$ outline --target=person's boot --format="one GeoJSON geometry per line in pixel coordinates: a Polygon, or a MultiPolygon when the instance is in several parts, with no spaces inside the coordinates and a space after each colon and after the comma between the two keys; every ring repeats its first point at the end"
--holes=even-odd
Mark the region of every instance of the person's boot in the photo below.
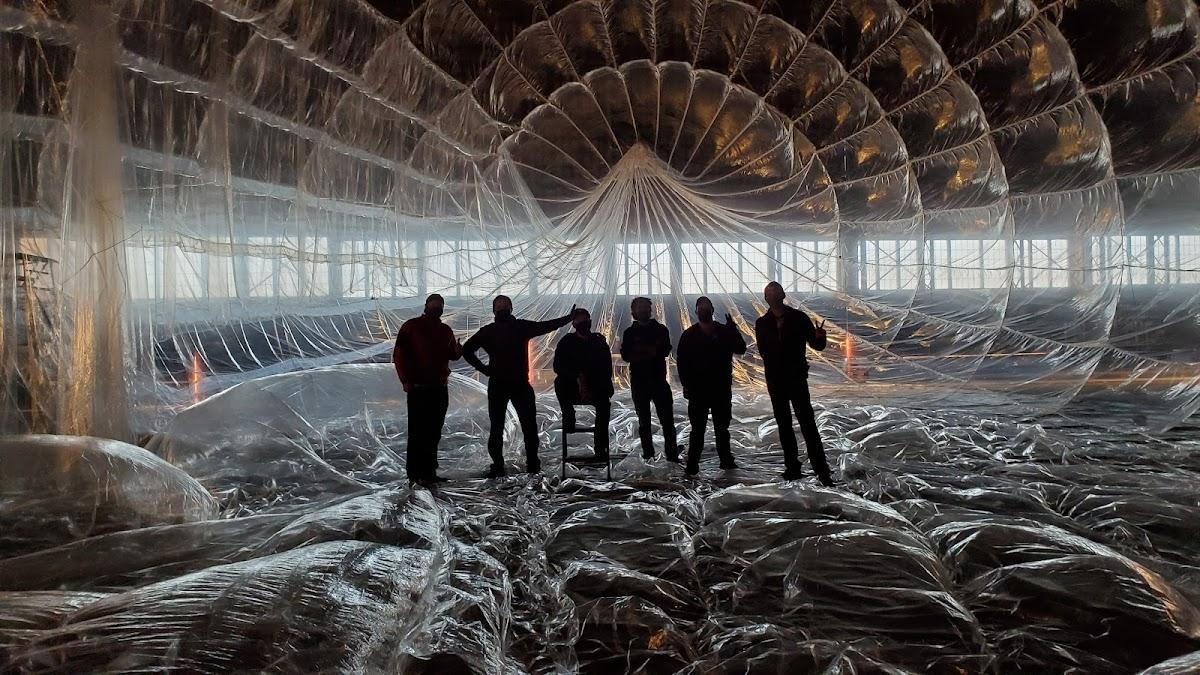
{"type": "Polygon", "coordinates": [[[501,478],[507,474],[503,464],[492,464],[488,472],[485,477],[490,479],[501,478]]]}
{"type": "Polygon", "coordinates": [[[644,449],[641,456],[644,461],[649,461],[655,458],[655,453],[652,449],[648,451],[644,449]]]}
{"type": "Polygon", "coordinates": [[[696,476],[699,472],[699,468],[698,461],[693,461],[689,459],[686,463],[685,470],[685,474],[689,476],[696,476]]]}
{"type": "Polygon", "coordinates": [[[827,474],[823,474],[818,477],[821,484],[826,487],[835,487],[837,484],[833,479],[831,475],[827,474]]]}
{"type": "Polygon", "coordinates": [[[720,458],[720,468],[723,470],[733,470],[738,468],[736,462],[731,454],[726,454],[720,458]]]}
{"type": "Polygon", "coordinates": [[[526,472],[532,474],[537,473],[541,471],[541,463],[539,457],[533,457],[531,458],[527,458],[526,467],[526,472]]]}
{"type": "Polygon", "coordinates": [[[665,455],[668,461],[674,463],[681,463],[681,457],[678,448],[673,448],[669,447],[665,449],[665,455]]]}
{"type": "Polygon", "coordinates": [[[785,481],[800,480],[804,475],[803,470],[798,465],[793,467],[788,467],[783,474],[783,478],[785,481]]]}

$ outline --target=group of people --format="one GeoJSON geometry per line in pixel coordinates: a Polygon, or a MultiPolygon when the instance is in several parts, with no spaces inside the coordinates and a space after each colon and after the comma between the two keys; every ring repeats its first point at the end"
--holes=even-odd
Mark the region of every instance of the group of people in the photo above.
{"type": "MultiPolygon", "coordinates": [[[[593,331],[589,311],[575,306],[563,317],[539,322],[515,318],[511,299],[500,294],[492,303],[494,319],[460,345],[449,326],[441,322],[445,300],[435,293],[426,300],[423,314],[401,325],[392,358],[408,399],[409,425],[407,468],[411,482],[437,483],[437,450],[448,406],[449,363],[462,357],[486,377],[490,428],[487,446],[492,462],[488,477],[504,477],[503,432],[509,403],[515,408],[524,439],[527,472],[540,472],[539,443],[533,389],[529,380],[529,340],[571,324],[574,330],[559,341],[554,353],[555,393],[562,407],[564,432],[576,431],[575,406],[592,406],[596,412],[594,447],[598,459],[608,455],[613,373],[611,350],[604,336],[593,331]],[[477,355],[481,350],[489,356],[486,364],[477,355]]],[[[806,349],[824,350],[828,342],[823,322],[818,326],[803,312],[785,304],[786,294],[779,282],[770,282],[763,292],[769,310],[755,322],[755,335],[785,459],[785,480],[803,476],[793,418],[798,421],[813,471],[824,485],[833,484],[810,400],[806,349]]],[[[714,305],[707,296],[696,300],[697,322],[683,332],[675,349],[678,373],[691,426],[684,472],[697,475],[708,421],[711,416],[720,465],[724,469],[736,468],[728,431],[732,416],[733,358],[746,352],[747,342],[728,313],[723,324],[714,320],[714,305]]],[[[629,366],[631,393],[638,420],[642,457],[654,459],[651,406],[657,411],[668,461],[679,461],[672,388],[667,376],[667,360],[673,348],[668,328],[654,319],[651,299],[638,296],[630,305],[634,321],[623,333],[619,355],[629,366]]]]}

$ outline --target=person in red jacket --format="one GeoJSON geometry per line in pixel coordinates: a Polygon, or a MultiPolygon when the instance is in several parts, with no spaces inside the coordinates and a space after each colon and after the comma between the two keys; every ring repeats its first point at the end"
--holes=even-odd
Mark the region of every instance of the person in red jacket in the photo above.
{"type": "Polygon", "coordinates": [[[442,480],[436,473],[438,448],[448,407],[448,392],[449,362],[461,358],[462,348],[450,327],[440,321],[444,310],[444,299],[438,293],[427,297],[423,314],[404,323],[399,331],[393,353],[393,362],[407,396],[408,420],[408,438],[406,469],[410,481],[427,484],[442,480]]]}
{"type": "Polygon", "coordinates": [[[808,346],[819,352],[827,347],[827,334],[822,323],[817,327],[804,312],[784,304],[786,295],[781,284],[773,281],[766,286],[763,297],[770,309],[755,323],[756,343],[764,364],[766,382],[785,457],[785,481],[801,478],[802,473],[792,415],[793,408],[798,420],[812,467],[823,485],[832,486],[833,482],[814,415],[808,385],[809,367],[806,352],[808,346]]]}

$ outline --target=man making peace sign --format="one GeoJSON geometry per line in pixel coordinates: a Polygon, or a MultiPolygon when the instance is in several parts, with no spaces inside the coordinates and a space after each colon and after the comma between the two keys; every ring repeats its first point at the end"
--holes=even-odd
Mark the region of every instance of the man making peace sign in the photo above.
{"type": "Polygon", "coordinates": [[[773,280],[764,290],[764,299],[770,308],[755,324],[756,343],[764,363],[766,381],[785,457],[785,480],[799,479],[802,473],[792,415],[793,407],[804,438],[807,452],[814,471],[823,485],[832,486],[833,482],[816,423],[808,386],[808,364],[805,348],[809,346],[820,352],[827,346],[827,336],[823,322],[817,327],[804,312],[783,304],[786,297],[783,287],[773,280]]]}

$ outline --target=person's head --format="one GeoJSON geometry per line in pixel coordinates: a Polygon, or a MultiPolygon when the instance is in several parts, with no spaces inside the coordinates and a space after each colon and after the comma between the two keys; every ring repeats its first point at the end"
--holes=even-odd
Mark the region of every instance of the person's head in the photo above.
{"type": "Polygon", "coordinates": [[[592,323],[590,313],[587,309],[581,308],[577,308],[571,318],[574,329],[579,332],[584,333],[590,333],[592,323]]]}
{"type": "Polygon", "coordinates": [[[430,294],[425,302],[424,309],[424,315],[431,318],[439,318],[443,315],[444,309],[444,298],[439,294],[430,294]]]}
{"type": "Polygon", "coordinates": [[[712,321],[715,309],[712,302],[707,296],[702,296],[697,299],[695,307],[697,315],[702,322],[712,321]]]}
{"type": "Polygon", "coordinates": [[[782,305],[786,297],[786,294],[781,284],[775,280],[766,285],[763,296],[766,303],[773,308],[782,305]]]}
{"type": "Polygon", "coordinates": [[[493,314],[496,319],[506,319],[512,316],[513,307],[511,299],[504,295],[499,295],[494,298],[492,304],[493,314]]]}
{"type": "Polygon", "coordinates": [[[650,299],[646,297],[638,297],[633,299],[631,306],[631,312],[634,319],[640,322],[649,321],[653,315],[653,305],[650,299]]]}

